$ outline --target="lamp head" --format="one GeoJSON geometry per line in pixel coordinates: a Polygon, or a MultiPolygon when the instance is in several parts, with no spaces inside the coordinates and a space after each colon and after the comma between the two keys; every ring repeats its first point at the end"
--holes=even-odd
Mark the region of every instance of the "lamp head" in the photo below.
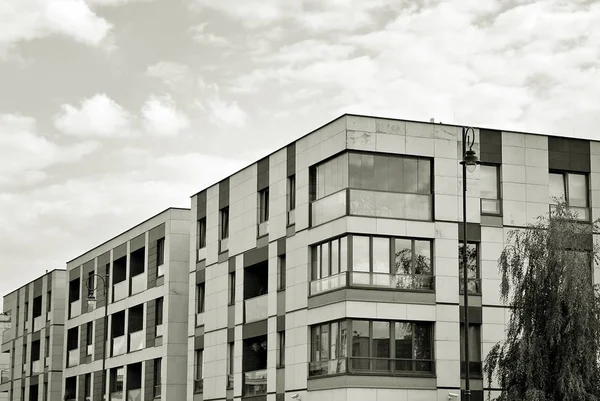
{"type": "Polygon", "coordinates": [[[466,166],[467,170],[471,173],[473,173],[476,169],[478,164],[480,163],[478,158],[475,152],[471,149],[470,149],[465,153],[463,162],[466,166]]]}

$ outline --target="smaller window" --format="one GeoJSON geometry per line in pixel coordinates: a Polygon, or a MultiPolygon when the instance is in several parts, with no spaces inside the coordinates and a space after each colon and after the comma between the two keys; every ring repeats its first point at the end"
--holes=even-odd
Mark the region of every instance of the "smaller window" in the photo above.
{"type": "Polygon", "coordinates": [[[220,210],[220,239],[225,239],[229,237],[229,207],[226,207],[220,210]]]}
{"type": "Polygon", "coordinates": [[[204,313],[205,309],[205,283],[201,283],[196,286],[197,288],[197,295],[196,293],[197,299],[197,312],[195,313],[204,313]]]}
{"type": "Polygon", "coordinates": [[[292,175],[288,177],[287,184],[287,210],[290,211],[295,209],[296,207],[296,184],[295,175],[292,175]]]}
{"type": "MultiPolygon", "coordinates": [[[[482,364],[481,341],[481,325],[477,324],[469,324],[469,370],[472,377],[482,377],[482,364]]],[[[465,375],[465,368],[464,364],[465,358],[465,351],[464,324],[460,324],[460,341],[461,363],[461,375],[465,375]]]]}
{"type": "Polygon", "coordinates": [[[86,400],[90,398],[88,397],[91,397],[91,374],[89,373],[84,376],[84,397],[86,397],[86,400]]]}
{"type": "Polygon", "coordinates": [[[154,397],[160,397],[161,395],[162,373],[162,358],[158,358],[154,360],[154,397]]]}
{"type": "Polygon", "coordinates": [[[203,219],[198,220],[197,227],[198,245],[198,249],[201,249],[206,247],[206,218],[201,218],[203,219]]]}
{"type": "Polygon", "coordinates": [[[164,237],[157,240],[157,265],[160,266],[164,264],[165,252],[165,239],[164,237]]]}
{"type": "Polygon", "coordinates": [[[156,299],[156,300],[155,321],[157,326],[163,324],[163,305],[164,301],[162,297],[156,299]]]}
{"type": "Polygon", "coordinates": [[[481,204],[481,214],[500,215],[501,213],[500,188],[500,170],[498,165],[480,165],[479,180],[481,204]]]}
{"type": "Polygon", "coordinates": [[[228,375],[233,375],[234,370],[233,365],[234,367],[234,342],[229,342],[228,345],[228,360],[227,369],[228,375]]]}
{"type": "Polygon", "coordinates": [[[277,269],[277,281],[278,285],[277,288],[278,290],[282,290],[286,288],[286,255],[282,255],[278,257],[277,262],[278,260],[277,269]]]}
{"type": "Polygon", "coordinates": [[[236,285],[236,281],[235,272],[231,272],[233,273],[229,273],[229,281],[228,285],[229,295],[229,305],[231,305],[235,304],[235,294],[236,288],[235,290],[236,285]]]}
{"type": "Polygon", "coordinates": [[[195,381],[194,392],[199,393],[203,392],[203,351],[204,350],[200,349],[195,351],[195,373],[194,377],[195,381]]]}
{"type": "MultiPolygon", "coordinates": [[[[481,295],[480,280],[479,257],[479,247],[477,243],[467,243],[467,256],[468,278],[468,286],[469,294],[476,295],[481,295]]],[[[463,255],[464,249],[463,242],[459,242],[459,283],[460,293],[463,293],[463,255]]]]}
{"type": "Polygon", "coordinates": [[[269,187],[259,191],[259,223],[263,223],[269,220],[269,187]]]}
{"type": "Polygon", "coordinates": [[[563,200],[571,210],[580,216],[576,220],[589,221],[590,217],[589,206],[589,191],[587,175],[562,172],[552,172],[549,176],[549,187],[550,203],[555,204],[563,200]]]}
{"type": "Polygon", "coordinates": [[[281,331],[277,333],[278,342],[277,347],[277,367],[284,367],[285,365],[285,331],[281,331]]]}
{"type": "Polygon", "coordinates": [[[86,334],[86,345],[88,346],[93,344],[93,336],[94,332],[93,327],[93,322],[89,322],[87,323],[86,334]]]}

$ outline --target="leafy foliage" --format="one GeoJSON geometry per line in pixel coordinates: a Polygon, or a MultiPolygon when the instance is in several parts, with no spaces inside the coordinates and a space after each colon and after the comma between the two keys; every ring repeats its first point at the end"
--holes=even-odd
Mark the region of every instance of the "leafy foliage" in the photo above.
{"type": "Polygon", "coordinates": [[[598,286],[593,284],[593,267],[592,260],[597,258],[597,248],[593,241],[592,230],[597,233],[598,223],[584,224],[575,222],[577,216],[562,202],[552,212],[548,217],[541,217],[533,224],[524,229],[510,231],[508,242],[499,259],[499,269],[502,275],[501,290],[502,301],[509,306],[511,311],[506,334],[507,339],[495,345],[486,358],[485,364],[488,386],[492,387],[493,376],[497,378],[499,386],[504,389],[498,401],[600,401],[600,294],[598,286]]]}

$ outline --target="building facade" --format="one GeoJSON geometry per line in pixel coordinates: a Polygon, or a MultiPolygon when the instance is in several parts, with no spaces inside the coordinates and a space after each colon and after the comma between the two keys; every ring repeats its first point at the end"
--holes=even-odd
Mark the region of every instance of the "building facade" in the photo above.
{"type": "Polygon", "coordinates": [[[64,312],[64,297],[66,286],[66,272],[62,270],[54,270],[4,296],[3,307],[4,313],[10,317],[10,325],[2,334],[1,352],[5,363],[1,370],[0,394],[6,394],[8,400],[47,401],[57,401],[62,400],[61,390],[63,363],[64,312]]]}
{"type": "Polygon", "coordinates": [[[65,367],[62,389],[65,399],[102,401],[104,388],[106,400],[184,400],[186,396],[188,277],[189,255],[189,209],[170,208],[67,263],[67,294],[65,300],[66,315],[63,363],[65,367]],[[106,380],[103,387],[103,361],[106,367],[106,380]]]}
{"type": "MultiPolygon", "coordinates": [[[[497,261],[509,230],[524,227],[538,216],[546,215],[560,196],[579,213],[582,225],[600,217],[600,143],[586,140],[476,128],[474,147],[482,163],[468,178],[466,248],[462,242],[462,138],[460,126],[344,115],[193,196],[191,206],[187,400],[379,400],[460,400],[464,386],[462,287],[461,251],[467,251],[472,401],[483,400],[485,385],[482,375],[482,360],[494,344],[503,338],[508,314],[500,299],[497,261]]],[[[600,270],[594,266],[596,280],[600,270]]]]}

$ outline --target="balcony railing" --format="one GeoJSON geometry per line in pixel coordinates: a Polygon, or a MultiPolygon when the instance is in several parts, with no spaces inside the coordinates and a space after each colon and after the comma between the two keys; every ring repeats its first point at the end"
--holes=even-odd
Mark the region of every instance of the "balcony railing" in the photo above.
{"type": "Polygon", "coordinates": [[[127,391],[127,401],[141,401],[141,389],[131,389],[127,391]]]}
{"type": "Polygon", "coordinates": [[[250,396],[265,395],[267,392],[267,369],[248,372],[243,373],[243,396],[250,396]]]}
{"type": "Polygon", "coordinates": [[[116,391],[110,393],[110,401],[123,401],[124,399],[124,395],[123,391],[116,391]]]}
{"type": "Polygon", "coordinates": [[[77,300],[70,303],[70,312],[69,314],[70,318],[74,318],[80,315],[81,313],[81,300],[77,300]]]}
{"type": "Polygon", "coordinates": [[[123,336],[114,337],[112,340],[112,355],[114,356],[123,354],[127,352],[126,335],[121,335],[123,336]]]}
{"type": "Polygon", "coordinates": [[[131,295],[133,295],[141,292],[145,290],[145,282],[146,284],[145,274],[141,273],[131,277],[131,295]]]}
{"type": "Polygon", "coordinates": [[[347,213],[346,201],[347,197],[347,191],[344,189],[326,197],[313,201],[311,205],[311,222],[312,226],[316,226],[343,216],[347,213]]]}
{"type": "Polygon", "coordinates": [[[432,275],[391,274],[387,273],[355,272],[351,272],[352,281],[352,285],[363,285],[390,288],[393,289],[416,290],[423,290],[432,291],[434,287],[434,279],[432,275]]]}
{"type": "Polygon", "coordinates": [[[129,352],[140,350],[144,348],[144,331],[142,330],[138,330],[140,331],[133,332],[129,334],[129,352]]]}
{"type": "Polygon", "coordinates": [[[219,252],[224,252],[228,250],[228,238],[224,238],[220,240],[219,245],[219,252]]]}
{"type": "Polygon", "coordinates": [[[0,383],[5,383],[9,381],[10,381],[10,373],[8,369],[7,369],[0,371],[0,383]]]}
{"type": "Polygon", "coordinates": [[[347,372],[347,363],[346,358],[338,358],[340,359],[335,359],[319,361],[314,361],[309,363],[309,376],[311,377],[327,375],[343,374],[347,372]]]}
{"type": "Polygon", "coordinates": [[[39,316],[34,317],[33,322],[33,332],[39,331],[43,326],[43,318],[41,315],[39,316]]]}
{"type": "Polygon", "coordinates": [[[269,230],[269,221],[265,221],[258,224],[258,237],[261,237],[267,235],[269,230]]]}
{"type": "Polygon", "coordinates": [[[79,365],[80,361],[80,352],[78,348],[67,351],[69,352],[68,353],[68,357],[67,366],[71,367],[79,365]]]}
{"type": "Polygon", "coordinates": [[[245,323],[248,323],[267,319],[268,315],[268,294],[263,295],[245,300],[245,323]]]}
{"type": "Polygon", "coordinates": [[[338,274],[326,277],[316,280],[310,282],[310,294],[314,295],[328,291],[347,286],[347,272],[343,272],[338,274]]]}
{"type": "MultiPolygon", "coordinates": [[[[590,220],[590,208],[586,207],[581,207],[571,206],[567,208],[572,212],[572,213],[576,215],[575,221],[584,221],[589,222],[590,220]]],[[[551,216],[554,212],[557,205],[551,204],[549,205],[549,209],[551,216]]]]}
{"type": "Polygon", "coordinates": [[[290,226],[295,224],[295,209],[293,210],[289,210],[287,213],[287,225],[290,226]]]}
{"type": "MultiPolygon", "coordinates": [[[[475,278],[468,278],[468,291],[469,295],[481,295],[481,279],[475,278]]],[[[463,280],[461,276],[459,279],[459,290],[462,295],[464,291],[464,289],[463,280]]]]}
{"type": "Polygon", "coordinates": [[[157,325],[156,326],[156,337],[161,337],[163,334],[163,325],[161,324],[157,325]]]}
{"type": "Polygon", "coordinates": [[[43,372],[42,361],[40,360],[35,360],[37,361],[32,361],[31,372],[31,374],[38,374],[42,372],[43,372]]]}
{"type": "Polygon", "coordinates": [[[197,393],[202,393],[203,391],[203,379],[195,379],[194,382],[194,392],[197,393]]]}
{"type": "Polygon", "coordinates": [[[113,302],[124,299],[128,296],[128,285],[127,280],[125,280],[120,282],[113,285],[113,302]]]}

